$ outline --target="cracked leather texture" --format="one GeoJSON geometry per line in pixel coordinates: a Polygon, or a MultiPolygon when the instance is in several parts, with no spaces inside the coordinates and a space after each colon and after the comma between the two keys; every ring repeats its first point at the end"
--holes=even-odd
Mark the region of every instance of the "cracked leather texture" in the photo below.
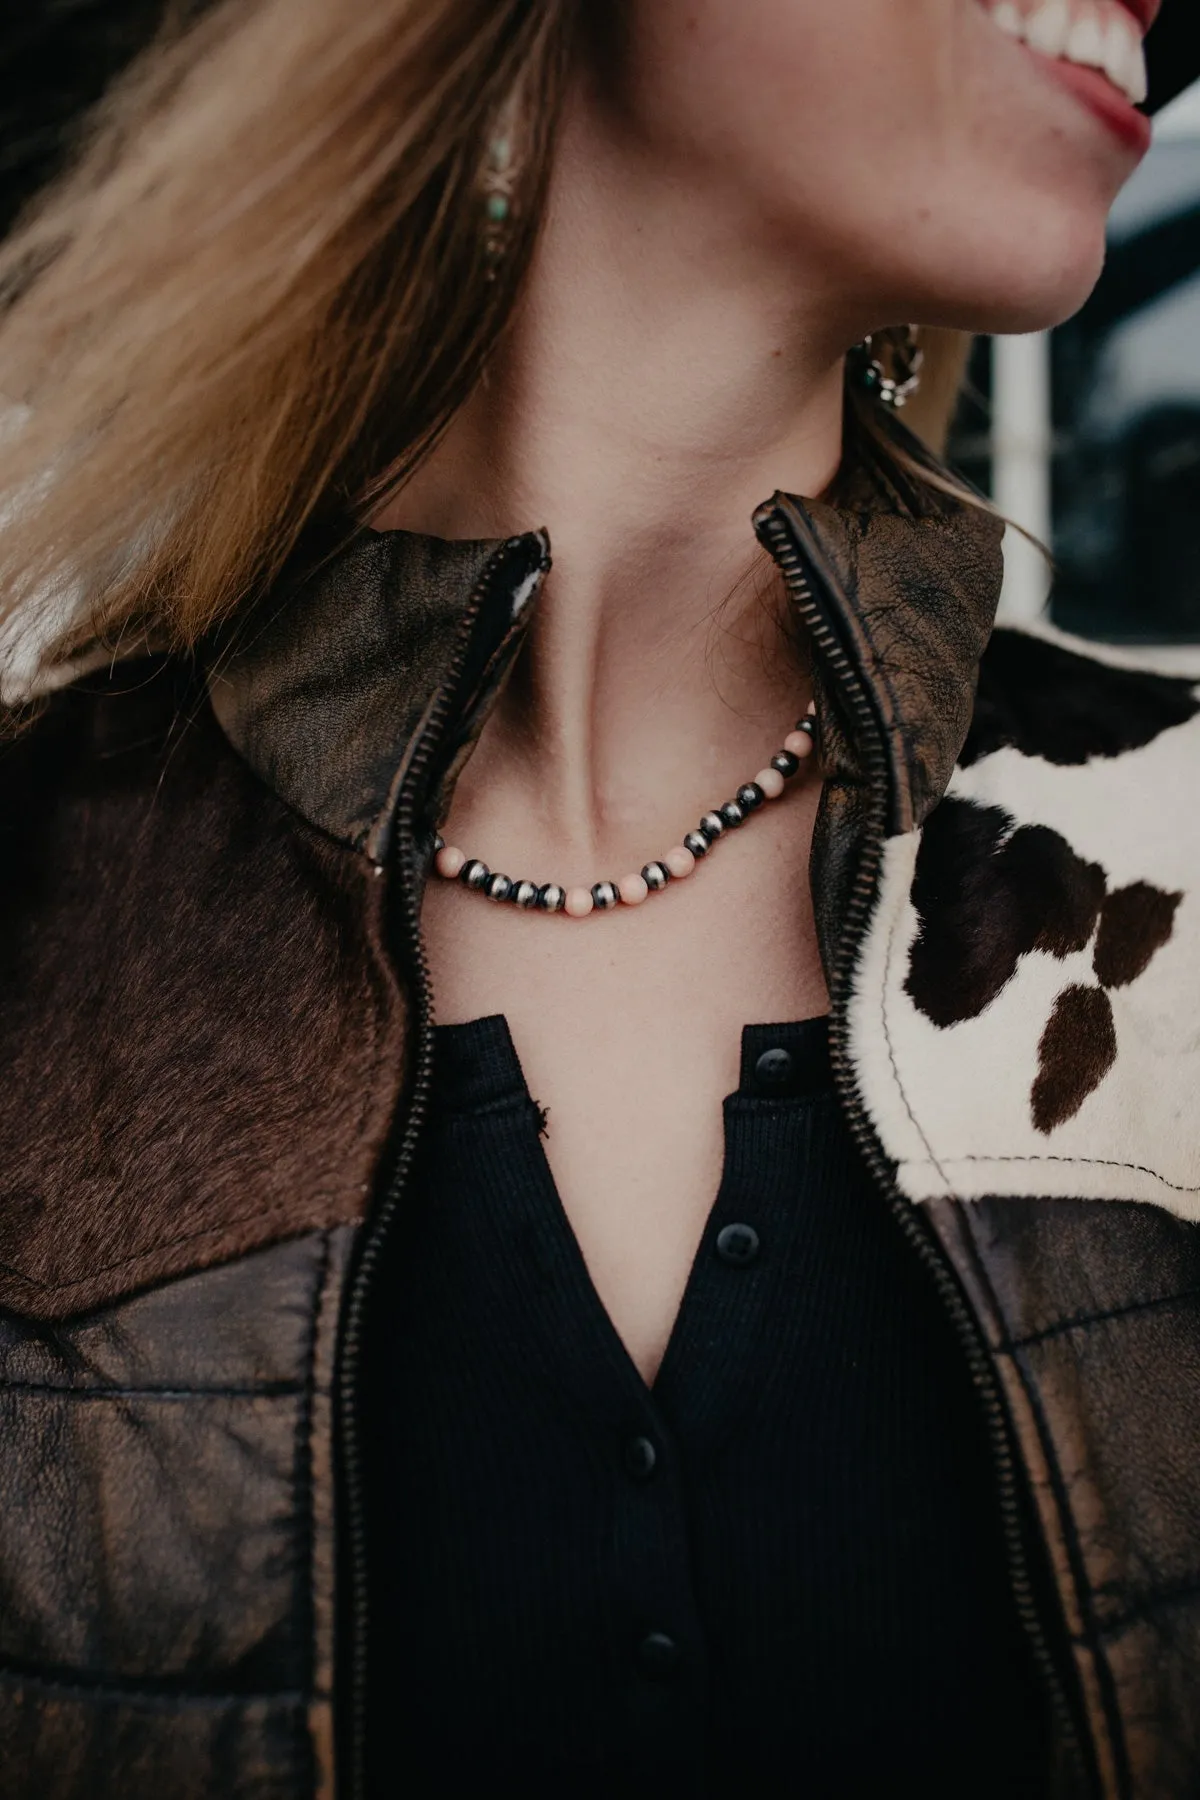
{"type": "Polygon", "coordinates": [[[316,1472],[328,1469],[332,1364],[324,1341],[344,1284],[350,1230],[305,1235],[52,1326],[0,1316],[0,1792],[9,1800],[288,1800],[322,1791],[319,1757],[331,1703],[332,1553],[316,1472]]]}
{"type": "Polygon", "coordinates": [[[467,752],[522,636],[527,604],[548,564],[546,539],[536,532],[519,539],[448,541],[397,531],[363,533],[288,595],[272,598],[211,649],[209,686],[214,711],[228,737],[267,785],[313,823],[380,862],[385,857],[399,789],[432,699],[452,667],[470,597],[482,581],[518,605],[492,607],[487,652],[470,672],[472,693],[463,697],[461,752],[467,752]]]}
{"type": "Polygon", "coordinates": [[[1151,1205],[1003,1198],[966,1204],[938,1201],[929,1208],[932,1223],[986,1332],[1005,1391],[1051,1558],[1106,1796],[1154,1800],[1188,1800],[1200,1791],[1200,1275],[1200,1230],[1151,1205]]]}
{"type": "MultiPolygon", "coordinates": [[[[878,510],[885,501],[895,506],[904,496],[876,495],[871,507],[868,483],[860,482],[855,505],[840,507],[781,495],[757,516],[759,530],[770,513],[780,516],[802,555],[815,600],[859,686],[887,764],[886,835],[900,834],[920,825],[942,797],[969,731],[982,656],[993,628],[1003,574],[1001,520],[979,508],[930,502],[925,513],[878,510]]],[[[814,831],[811,880],[818,937],[826,972],[833,983],[862,844],[869,835],[873,798],[860,727],[819,657],[813,669],[823,790],[814,831]]]]}
{"type": "MultiPolygon", "coordinates": [[[[836,613],[840,637],[879,718],[892,781],[888,834],[907,832],[922,823],[943,795],[970,727],[980,662],[993,628],[1002,577],[1002,522],[988,512],[964,508],[951,518],[846,512],[820,503],[789,501],[784,504],[795,523],[803,522],[807,556],[820,575],[836,613]]],[[[857,761],[848,744],[844,753],[849,774],[857,776],[857,761]]],[[[832,695],[827,694],[826,709],[837,712],[832,695]]]]}

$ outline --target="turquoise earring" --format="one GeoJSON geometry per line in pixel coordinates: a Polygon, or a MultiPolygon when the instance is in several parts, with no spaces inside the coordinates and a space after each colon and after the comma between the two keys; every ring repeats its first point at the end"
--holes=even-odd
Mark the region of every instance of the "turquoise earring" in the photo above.
{"type": "Polygon", "coordinates": [[[505,135],[495,137],[489,144],[482,185],[485,217],[484,242],[486,257],[492,274],[506,253],[513,206],[514,178],[514,163],[511,139],[505,135]]]}

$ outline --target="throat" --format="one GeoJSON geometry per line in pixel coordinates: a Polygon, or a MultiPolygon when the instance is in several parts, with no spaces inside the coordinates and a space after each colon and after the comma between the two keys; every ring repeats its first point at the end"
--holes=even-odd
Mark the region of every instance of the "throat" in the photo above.
{"type": "MultiPolygon", "coordinates": [[[[810,689],[801,650],[785,624],[783,598],[773,564],[754,561],[695,596],[632,566],[605,595],[556,568],[548,580],[522,652],[458,786],[443,834],[449,845],[515,877],[541,872],[564,886],[619,878],[676,849],[702,819],[763,777],[745,810],[780,801],[799,763],[770,769],[806,712],[810,689]]],[[[797,746],[803,760],[811,747],[807,739],[797,746]]]]}

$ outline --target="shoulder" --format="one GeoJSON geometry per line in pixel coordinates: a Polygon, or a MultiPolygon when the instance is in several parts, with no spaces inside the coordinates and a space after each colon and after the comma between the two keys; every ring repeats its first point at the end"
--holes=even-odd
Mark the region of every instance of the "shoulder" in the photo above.
{"type": "Polygon", "coordinates": [[[62,690],[0,750],[0,1168],[0,1305],[48,1319],[111,1301],[144,1285],[309,1229],[357,1218],[392,1110],[403,1057],[403,1017],[383,947],[384,896],[369,861],[308,826],[244,763],[216,722],[202,683],[184,661],[143,661],[62,690]]]}
{"type": "Polygon", "coordinates": [[[221,740],[193,668],[188,660],[145,656],[86,677],[38,701],[31,719],[10,714],[0,728],[0,843],[5,844],[8,892],[27,866],[36,865],[43,884],[56,868],[74,863],[86,838],[93,856],[103,845],[144,828],[147,813],[158,805],[167,785],[175,808],[186,808],[193,789],[207,781],[221,759],[221,740]]]}
{"type": "Polygon", "coordinates": [[[891,840],[856,982],[853,1031],[877,1125],[912,1197],[1014,1193],[1151,1199],[1189,1217],[1200,1217],[1200,1131],[1193,1122],[1200,1075],[1200,854],[1200,686],[1189,674],[1043,632],[998,630],[983,660],[973,725],[945,796],[919,831],[891,840]]]}
{"type": "Polygon", "coordinates": [[[268,886],[295,857],[296,819],[238,755],[213,715],[202,673],[189,657],[142,657],[82,679],[41,700],[33,718],[10,724],[0,746],[0,925],[9,952],[0,973],[0,995],[22,968],[49,969],[52,944],[60,947],[65,992],[80,979],[71,944],[112,961],[116,941],[131,944],[180,912],[186,897],[216,909],[239,888],[268,886]]]}
{"type": "Polygon", "coordinates": [[[1060,885],[1063,869],[1093,868],[1102,871],[1107,892],[1134,884],[1200,900],[1200,832],[1197,828],[1197,801],[1200,797],[1200,679],[1164,661],[1156,667],[1147,656],[1089,645],[1049,630],[997,630],[983,660],[973,722],[937,821],[923,849],[927,863],[947,843],[964,835],[1006,846],[1017,831],[1026,852],[1038,847],[1025,876],[1035,884],[1040,865],[1053,866],[1060,885]]]}
{"type": "MultiPolygon", "coordinates": [[[[969,767],[1005,749],[1059,768],[1083,766],[1095,759],[1110,760],[1132,756],[1200,716],[1200,652],[1181,653],[1194,659],[1194,669],[1173,666],[1171,651],[1143,652],[1097,646],[1045,627],[1034,629],[999,628],[993,635],[982,662],[974,718],[960,764],[969,767]]],[[[1173,741],[1172,749],[1186,753],[1198,734],[1189,733],[1173,741]]]]}

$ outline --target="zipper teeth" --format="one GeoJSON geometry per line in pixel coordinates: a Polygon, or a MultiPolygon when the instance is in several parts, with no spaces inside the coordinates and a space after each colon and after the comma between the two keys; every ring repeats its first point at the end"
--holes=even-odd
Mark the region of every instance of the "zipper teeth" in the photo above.
{"type": "MultiPolygon", "coordinates": [[[[764,531],[799,616],[853,711],[866,755],[871,798],[867,838],[851,890],[840,947],[833,972],[831,1064],[855,1141],[904,1237],[929,1272],[966,1355],[976,1392],[980,1393],[998,1485],[1011,1591],[1068,1751],[1079,1760],[1078,1731],[1037,1603],[1025,1548],[1025,1532],[1006,1414],[988,1349],[952,1273],[913,1206],[899,1192],[861,1100],[846,1046],[844,997],[876,890],[884,845],[888,767],[873,713],[859,678],[817,602],[788,526],[776,513],[765,521],[764,531]]],[[[429,964],[421,932],[419,896],[412,877],[417,795],[447,722],[454,690],[464,667],[471,636],[501,552],[497,553],[478,580],[463,618],[452,665],[436,697],[398,799],[393,857],[399,872],[399,915],[411,964],[417,1019],[417,1038],[407,1119],[389,1184],[359,1258],[347,1304],[338,1394],[341,1419],[342,1489],[346,1512],[351,1641],[347,1673],[350,1695],[345,1716],[349,1740],[346,1762],[347,1800],[363,1800],[365,1771],[366,1675],[366,1556],[361,1443],[353,1401],[361,1356],[366,1294],[390,1225],[399,1208],[427,1111],[432,1077],[434,1006],[429,964]]]]}
{"type": "Polygon", "coordinates": [[[900,1193],[862,1102],[847,1046],[845,998],[876,890],[884,846],[889,769],[878,726],[860,678],[817,602],[788,525],[776,512],[765,521],[764,529],[794,605],[824,663],[829,667],[860,728],[859,745],[865,750],[871,797],[867,836],[847,906],[841,942],[833,971],[831,1065],[855,1141],[905,1239],[929,1272],[966,1355],[973,1383],[982,1403],[999,1493],[1011,1591],[1067,1752],[1078,1763],[1082,1762],[1078,1729],[1038,1605],[1026,1548],[1026,1534],[1006,1412],[991,1357],[978,1325],[941,1250],[914,1206],[900,1193]]]}
{"type": "Polygon", "coordinates": [[[410,966],[417,1032],[405,1125],[387,1188],[371,1222],[356,1265],[347,1302],[338,1388],[341,1456],[341,1491],[344,1505],[349,1605],[344,1615],[351,1638],[345,1663],[348,1696],[342,1716],[347,1737],[345,1760],[338,1758],[346,1784],[345,1800],[361,1800],[364,1795],[367,1691],[367,1558],[361,1438],[355,1404],[355,1391],[361,1363],[366,1298],[373,1274],[405,1190],[428,1109],[433,1068],[434,1002],[430,969],[421,930],[419,889],[414,877],[417,800],[449,718],[454,694],[463,672],[474,628],[505,548],[495,553],[479,578],[462,617],[452,662],[432,705],[398,796],[391,858],[398,877],[398,920],[410,966]]]}

